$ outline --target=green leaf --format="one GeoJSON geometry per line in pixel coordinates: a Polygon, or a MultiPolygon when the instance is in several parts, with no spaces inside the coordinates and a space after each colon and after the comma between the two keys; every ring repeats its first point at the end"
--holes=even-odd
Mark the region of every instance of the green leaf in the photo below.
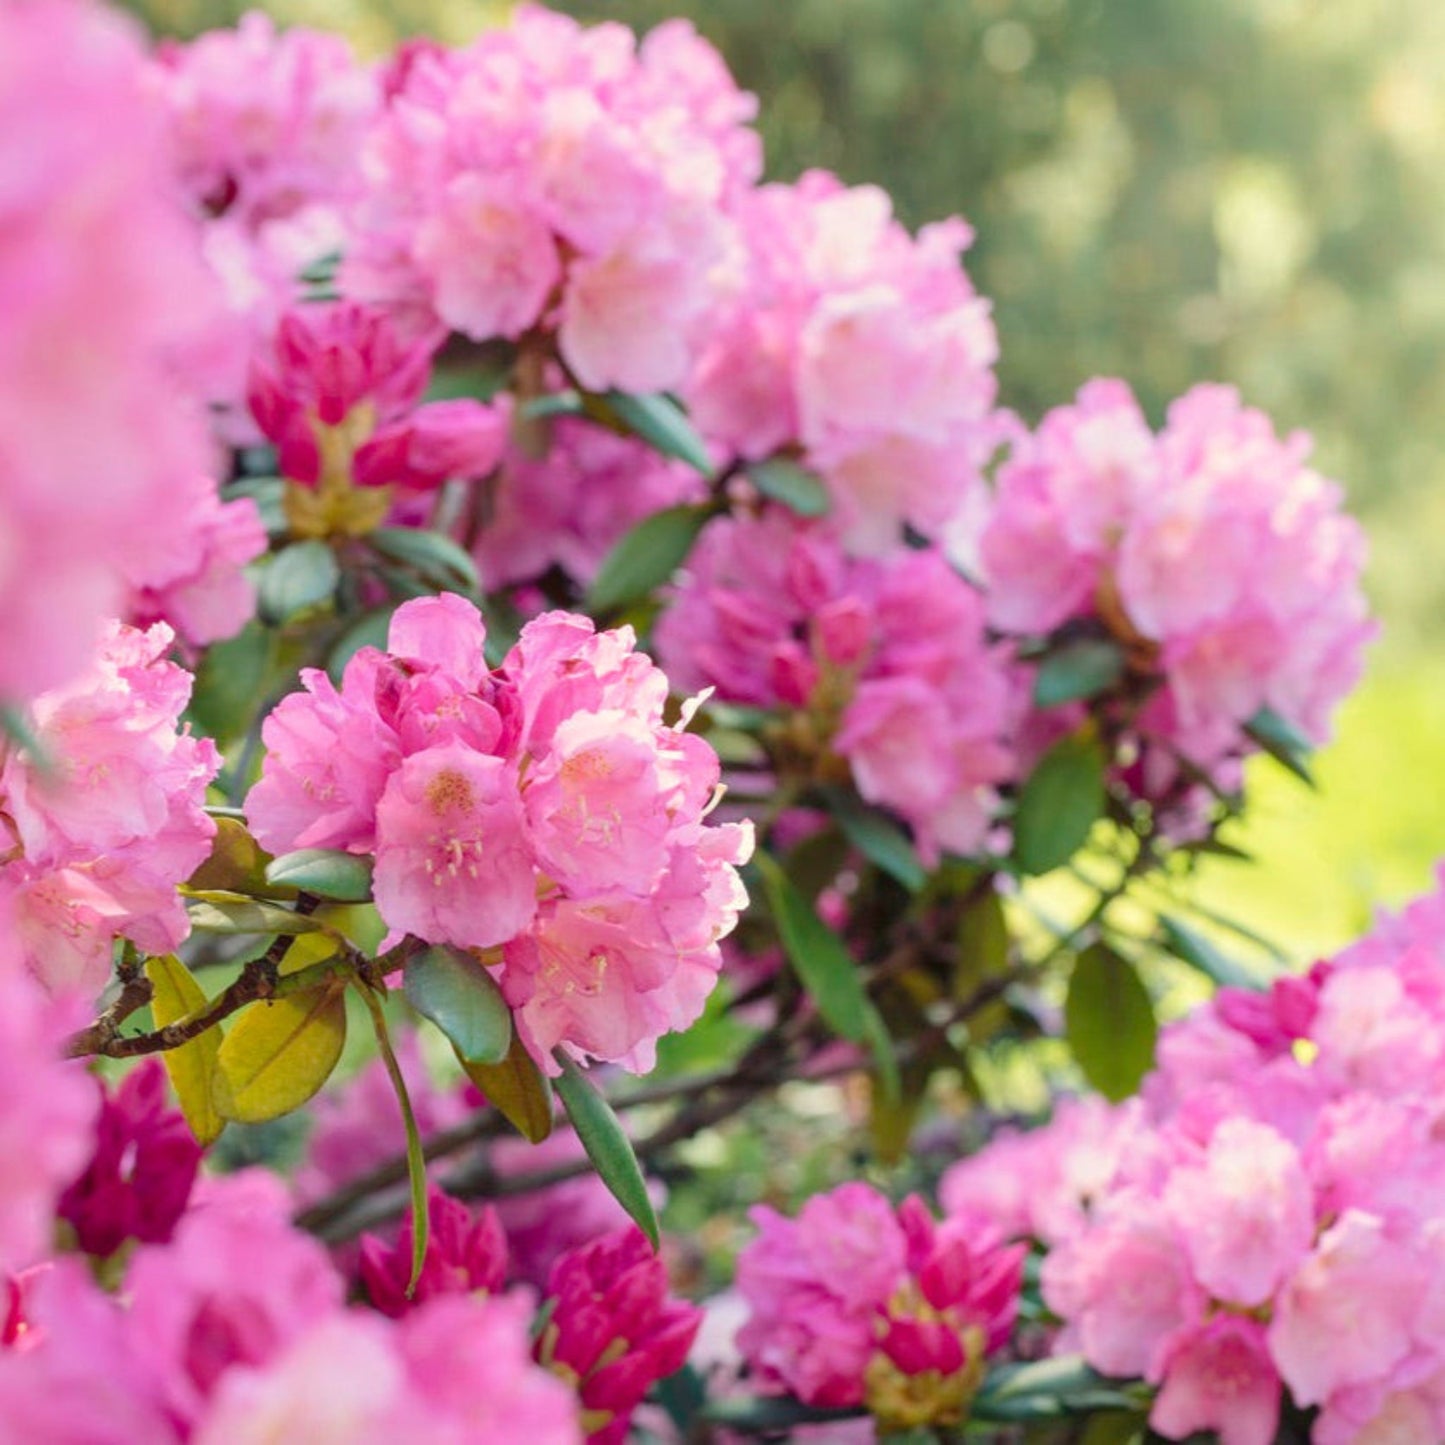
{"type": "Polygon", "coordinates": [[[457,542],[439,532],[418,528],[385,527],[371,532],[367,539],[376,551],[411,568],[426,581],[443,590],[456,590],[474,598],[479,593],[480,583],[474,560],[457,542]]]}
{"type": "Polygon", "coordinates": [[[830,509],[830,497],[822,482],[799,463],[786,457],[775,457],[750,464],[745,471],[763,495],[788,507],[800,516],[812,518],[825,515],[830,509]]]}
{"type": "Polygon", "coordinates": [[[187,900],[187,909],[192,930],[222,934],[299,934],[321,930],[325,926],[316,919],[276,905],[221,891],[207,891],[190,895],[187,900]]]}
{"type": "Polygon", "coordinates": [[[1067,862],[1087,840],[1092,826],[1105,809],[1104,751],[1090,728],[1063,737],[1047,751],[1021,789],[1014,818],[1014,855],[1022,872],[1041,875],[1067,862]]]}
{"type": "Polygon", "coordinates": [[[991,1370],[973,1402],[970,1419],[999,1423],[1055,1419],[1095,1410],[1137,1408],[1139,1401],[1134,1394],[1090,1368],[1080,1356],[1062,1356],[1035,1362],[1001,1365],[991,1370]]]}
{"type": "Polygon", "coordinates": [[[851,791],[839,788],[824,789],[825,802],[850,842],[873,863],[911,892],[918,892],[927,880],[927,874],[907,836],[901,828],[880,812],[864,803],[851,791]]]}
{"type": "MultiPolygon", "coordinates": [[[[221,1134],[226,1122],[218,1109],[215,1094],[217,1058],[223,1035],[218,1025],[175,1048],[163,1052],[161,1057],[185,1119],[200,1145],[209,1145],[221,1134]]],[[[162,1028],[206,1007],[207,996],[185,965],[174,954],[147,958],[144,971],[152,986],[151,1010],[155,1028],[162,1028]]]]}
{"type": "Polygon", "coordinates": [[[1158,1027],[1150,995],[1132,964],[1105,944],[1099,942],[1081,952],[1075,962],[1064,1007],[1066,1037],[1078,1065],[1090,1085],[1115,1103],[1134,1094],[1153,1063],[1158,1027]]]}
{"type": "Polygon", "coordinates": [[[613,390],[599,399],[626,429],[646,442],[662,455],[683,461],[705,476],[712,476],[712,463],[705,444],[678,403],[665,394],[636,395],[613,390]]]}
{"type": "Polygon", "coordinates": [[[984,979],[1002,973],[1008,964],[1010,937],[1001,896],[990,886],[973,901],[960,920],[956,937],[956,960],[952,982],[954,998],[961,1003],[984,979]]]}
{"type": "Polygon", "coordinates": [[[559,1051],[554,1055],[563,1070],[554,1084],[584,1150],[608,1190],[649,1239],[655,1251],[659,1246],[659,1229],[645,1180],[631,1143],[611,1107],[588,1078],[569,1057],[559,1051]]]}
{"type": "Polygon", "coordinates": [[[327,671],[333,682],[339,684],[346,666],[359,651],[368,646],[384,650],[395,605],[389,604],[382,608],[366,613],[345,630],[332,646],[326,662],[327,671]]]}
{"type": "Polygon", "coordinates": [[[301,1106],[321,1088],[339,1061],[345,1040],[347,1018],[343,985],[333,983],[253,1005],[232,1025],[217,1053],[216,1106],[224,1118],[253,1123],[274,1119],[301,1106]]]}
{"type": "Polygon", "coordinates": [[[513,1037],[512,1015],[490,971],[468,952],[438,944],[409,961],[404,972],[404,991],[409,1002],[449,1038],[461,1058],[468,1063],[501,1064],[507,1057],[513,1037]]]}
{"type": "Polygon", "coordinates": [[[330,599],[333,595],[340,580],[340,570],[335,553],[327,543],[317,538],[294,543],[273,555],[260,576],[258,587],[259,610],[262,617],[274,623],[283,623],[297,615],[330,599]]]}
{"type": "Polygon", "coordinates": [[[514,1030],[506,1058],[496,1065],[471,1062],[457,1054],[463,1069],[492,1105],[531,1143],[540,1143],[551,1134],[555,1121],[551,1083],[541,1071],[514,1030]]]}
{"type": "Polygon", "coordinates": [[[858,965],[835,932],[822,921],[811,904],[800,893],[774,858],[762,850],[754,854],[753,865],[761,876],[768,901],[784,950],[823,1018],[836,1033],[857,1043],[867,1040],[869,1003],[858,965]]]}
{"type": "Polygon", "coordinates": [[[893,1042],[884,1018],[871,1001],[865,999],[865,1038],[873,1054],[877,1067],[880,1089],[884,1102],[890,1106],[901,1104],[903,1097],[903,1086],[893,1042]]]}
{"type": "Polygon", "coordinates": [[[412,1218],[412,1267],[405,1295],[412,1299],[423,1269],[429,1245],[430,1220],[425,1156],[420,1132],[403,1074],[391,1044],[384,1013],[372,989],[362,982],[356,985],[370,1016],[379,1051],[397,1099],[404,1126],[412,1218]]]}
{"type": "Polygon", "coordinates": [[[586,598],[585,609],[594,616],[612,611],[647,594],[668,581],[687,556],[702,528],[714,513],[709,504],[679,505],[651,514],[620,538],[605,558],[586,598]]]}
{"type": "Polygon", "coordinates": [[[574,389],[565,389],[554,393],[548,393],[530,398],[517,409],[518,415],[527,420],[535,420],[584,415],[585,407],[581,393],[574,389]]]}
{"type": "Polygon", "coordinates": [[[265,865],[267,857],[240,819],[225,816],[216,818],[216,830],[209,855],[187,881],[188,888],[197,891],[248,894],[254,889],[265,889],[265,865]]]}
{"type": "Polygon", "coordinates": [[[263,693],[272,661],[275,635],[253,620],[234,637],[212,645],[206,649],[197,670],[196,680],[187,714],[203,732],[225,744],[245,731],[263,693]]]}
{"type": "Polygon", "coordinates": [[[265,879],[270,884],[294,888],[331,900],[343,902],[363,902],[371,899],[373,860],[369,857],[356,855],[341,850],[315,848],[298,850],[276,857],[265,869],[265,879]]]}
{"type": "Polygon", "coordinates": [[[1122,649],[1115,642],[1098,638],[1082,638],[1065,644],[1046,655],[1036,673],[1033,694],[1034,704],[1040,708],[1049,708],[1073,701],[1092,698],[1116,685],[1124,675],[1125,661],[1122,649]]]}
{"type": "Polygon", "coordinates": [[[1165,948],[1176,957],[1191,965],[1219,986],[1255,989],[1260,988],[1260,980],[1241,964],[1221,951],[1208,939],[1177,919],[1167,915],[1160,915],[1158,921],[1165,948]]]}
{"type": "Polygon", "coordinates": [[[1310,740],[1291,723],[1271,708],[1263,707],[1245,723],[1245,731],[1260,747],[1303,781],[1313,788],[1314,780],[1308,764],[1313,748],[1310,740]]]}
{"type": "Polygon", "coordinates": [[[754,1433],[787,1430],[800,1425],[866,1418],[866,1412],[860,1407],[843,1407],[835,1408],[807,1405],[787,1397],[733,1397],[710,1400],[701,1413],[710,1422],[754,1433]]]}

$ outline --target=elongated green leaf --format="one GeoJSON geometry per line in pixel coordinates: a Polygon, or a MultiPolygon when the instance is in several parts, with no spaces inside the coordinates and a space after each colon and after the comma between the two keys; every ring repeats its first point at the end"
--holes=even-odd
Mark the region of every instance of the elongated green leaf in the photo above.
{"type": "Polygon", "coordinates": [[[1125,664],[1122,649],[1114,642],[1100,638],[1081,638],[1049,653],[1041,663],[1036,674],[1033,694],[1035,706],[1048,708],[1072,701],[1092,698],[1114,686],[1123,676],[1125,664]]]}
{"type": "Polygon", "coordinates": [[[581,393],[573,389],[566,389],[558,392],[545,394],[528,399],[517,409],[520,416],[527,420],[538,420],[564,416],[578,416],[584,414],[585,408],[581,393]]]}
{"type": "Polygon", "coordinates": [[[1068,861],[1085,842],[1094,823],[1103,812],[1105,800],[1103,750],[1095,736],[1083,731],[1066,736],[1047,751],[1021,789],[1014,820],[1014,855],[1023,873],[1044,874],[1068,861]]]}
{"type": "Polygon", "coordinates": [[[659,1228],[643,1174],[630,1141],[610,1105],[573,1061],[559,1051],[555,1056],[562,1070],[554,1085],[584,1150],[608,1190],[647,1236],[655,1251],[659,1245],[659,1228]]]}
{"type": "Polygon", "coordinates": [[[258,601],[261,615],[270,621],[280,623],[331,598],[340,579],[340,569],[334,552],[328,544],[318,538],[292,543],[272,557],[262,573],[258,585],[258,601]]]}
{"type": "Polygon", "coordinates": [[[585,609],[594,615],[605,613],[646,595],[668,581],[687,556],[700,531],[712,515],[712,508],[705,504],[676,506],[650,515],[620,538],[605,558],[589,592],[585,609]]]}
{"type": "Polygon", "coordinates": [[[425,1157],[420,1132],[403,1074],[391,1044],[384,1014],[376,997],[367,985],[358,982],[357,986],[370,1016],[379,1051],[397,1099],[404,1125],[412,1217],[412,1267],[405,1293],[408,1300],[413,1296],[424,1266],[429,1244],[430,1220],[425,1157]]]}
{"type": "Polygon", "coordinates": [[[554,1123],[552,1086],[525,1048],[519,1035],[514,1031],[506,1057],[502,1062],[492,1065],[471,1062],[458,1055],[459,1061],[468,1076],[490,1103],[531,1143],[540,1143],[551,1134],[554,1123]]]}
{"type": "Polygon", "coordinates": [[[231,1027],[217,1054],[216,1106],[223,1117],[249,1123],[265,1122],[297,1109],[320,1089],[337,1064],[345,1041],[347,1019],[343,985],[334,983],[250,1006],[231,1027]]]}
{"type": "Polygon", "coordinates": [[[788,507],[799,515],[810,518],[825,515],[830,508],[830,499],[826,488],[817,476],[795,461],[782,456],[749,464],[747,474],[763,495],[788,507]]]}
{"type": "Polygon", "coordinates": [[[368,540],[375,550],[412,568],[427,581],[442,589],[458,590],[474,596],[479,592],[480,584],[475,562],[467,552],[452,539],[438,532],[417,528],[380,528],[369,534],[368,540]]]}
{"type": "MultiPolygon", "coordinates": [[[[200,1145],[209,1145],[221,1134],[226,1122],[217,1107],[215,1093],[217,1061],[222,1035],[219,1024],[176,1048],[162,1052],[161,1057],[187,1123],[200,1145]]],[[[155,1026],[160,1029],[206,1007],[208,997],[184,964],[174,954],[149,958],[145,964],[145,973],[152,986],[151,1010],[155,1026]]]]}
{"type": "Polygon", "coordinates": [[[705,444],[680,406],[669,396],[662,394],[638,395],[610,390],[600,399],[626,429],[646,442],[662,455],[684,461],[705,476],[711,476],[712,464],[705,444]]]}
{"type": "Polygon", "coordinates": [[[320,930],[325,926],[315,918],[302,915],[277,905],[219,891],[208,891],[188,896],[187,911],[193,930],[223,934],[301,934],[320,930]]]}
{"type": "Polygon", "coordinates": [[[1201,972],[1219,986],[1258,989],[1261,981],[1245,967],[1221,951],[1208,939],[1176,918],[1160,914],[1159,924],[1165,947],[1173,954],[1201,972]]]}
{"type": "Polygon", "coordinates": [[[464,1062],[499,1065],[507,1058],[512,1040],[512,1015],[491,973],[469,953],[440,944],[424,951],[405,966],[404,991],[411,1004],[446,1034],[464,1062]]]}
{"type": "Polygon", "coordinates": [[[985,978],[999,974],[1007,967],[1010,938],[1001,897],[990,887],[974,900],[960,920],[957,935],[957,953],[953,979],[953,996],[961,1002],[969,996],[985,978]]]}
{"type": "Polygon", "coordinates": [[[732,1397],[710,1400],[702,1410],[702,1416],[710,1422],[752,1432],[787,1430],[800,1425],[862,1419],[867,1415],[861,1406],[834,1408],[808,1405],[783,1397],[760,1396],[756,1397],[732,1397]]]}
{"type": "Polygon", "coordinates": [[[902,829],[881,813],[865,804],[852,791],[831,787],[824,792],[829,810],[838,821],[849,841],[872,862],[911,892],[920,891],[927,879],[927,874],[910,841],[902,829]]]}
{"type": "Polygon", "coordinates": [[[264,870],[267,883],[295,888],[324,898],[342,902],[365,902],[371,897],[373,863],[371,858],[332,849],[302,849],[276,857],[264,870]]]}
{"type": "Polygon", "coordinates": [[[1158,1027],[1150,996],[1132,963],[1101,942],[1084,950],[1076,959],[1065,1003],[1065,1034],[1076,1061],[1088,1082],[1109,1100],[1117,1102],[1134,1094],[1153,1063],[1158,1027]]]}
{"type": "Polygon", "coordinates": [[[1312,748],[1310,740],[1291,723],[1271,708],[1263,707],[1245,723],[1245,732],[1271,756],[1306,783],[1313,787],[1314,779],[1308,763],[1312,748]]]}
{"type": "Polygon", "coordinates": [[[1056,1419],[1093,1410],[1137,1408],[1141,1396],[1118,1385],[1094,1371],[1078,1356],[1062,1356],[1035,1362],[997,1366],[989,1372],[971,1407],[971,1419],[998,1423],[1056,1419]]]}
{"type": "Polygon", "coordinates": [[[760,876],[786,954],[828,1025],[844,1038],[863,1043],[869,1031],[868,1002],[858,965],[837,935],[828,927],[771,856],[759,849],[752,861],[760,876]]]}

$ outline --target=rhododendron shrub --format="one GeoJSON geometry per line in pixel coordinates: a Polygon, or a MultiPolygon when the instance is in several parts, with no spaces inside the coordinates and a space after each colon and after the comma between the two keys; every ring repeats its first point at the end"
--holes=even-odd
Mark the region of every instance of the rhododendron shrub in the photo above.
{"type": "Polygon", "coordinates": [[[1445,1071],[1445,895],[1437,893],[1312,970],[1269,979],[1201,926],[1185,885],[1201,851],[1227,851],[1254,752],[1306,774],[1372,633],[1359,585],[1364,542],[1307,450],[1226,387],[1194,388],[1151,429],[1123,380],[1096,380],[1032,425],[1000,404],[996,326],[961,263],[973,233],[956,217],[905,231],[884,191],[818,173],[764,186],[754,101],[688,25],[585,27],[532,4],[458,50],[420,39],[370,67],[335,37],[248,16],[235,28],[155,47],[85,0],[19,0],[0,12],[0,1191],[0,1435],[31,1442],[605,1442],[699,1439],[1075,1439],[1093,1428],[1240,1444],[1445,1439],[1439,1090],[1445,1071]],[[809,1141],[768,1151],[738,1129],[803,1119],[809,1141]],[[1185,967],[1219,990],[1186,1017],[1166,993],[1185,967]],[[1055,1106],[1036,1130],[1016,1119],[1018,1079],[1055,1106]]]}

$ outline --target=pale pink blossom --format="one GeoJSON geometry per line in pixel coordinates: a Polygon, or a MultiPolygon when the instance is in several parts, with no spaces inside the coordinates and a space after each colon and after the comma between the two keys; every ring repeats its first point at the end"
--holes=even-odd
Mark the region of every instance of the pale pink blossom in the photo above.
{"type": "Polygon", "coordinates": [[[794,186],[768,185],[745,198],[739,209],[746,249],[741,281],[724,292],[686,394],[703,433],[727,452],[752,461],[792,448],[827,486],[834,508],[829,524],[852,552],[878,554],[895,546],[905,525],[936,537],[982,485],[982,469],[999,440],[993,370],[998,347],[987,303],[977,295],[957,261],[972,235],[959,220],[926,227],[914,240],[894,219],[885,193],[869,186],[850,190],[823,172],[810,172],[794,186]]]}
{"type": "Polygon", "coordinates": [[[137,34],[123,18],[80,0],[19,0],[0,14],[0,311],[0,561],[0,696],[13,704],[64,682],[84,667],[102,618],[123,612],[135,553],[183,547],[195,531],[173,499],[212,465],[203,419],[175,372],[178,354],[207,327],[214,312],[196,238],[170,190],[162,118],[143,82],[144,56],[137,34]]]}
{"type": "Polygon", "coordinates": [[[1176,1344],[1166,1367],[1165,1381],[1150,1411],[1150,1426],[1171,1439],[1183,1439],[1198,1431],[1214,1429],[1222,1445],[1270,1445],[1276,1437],[1280,1400],[1280,1381],[1265,1344],[1263,1327],[1251,1320],[1223,1314],[1176,1344]]]}
{"type": "Polygon", "coordinates": [[[164,657],[173,635],[163,623],[144,631],[111,623],[88,671],[65,687],[40,696],[33,705],[33,726],[49,766],[11,744],[0,762],[0,793],[4,798],[10,857],[0,868],[0,887],[13,901],[15,925],[32,969],[51,990],[96,994],[110,975],[112,943],[120,936],[155,954],[173,950],[190,928],[177,888],[208,855],[216,825],[204,811],[205,789],[220,767],[220,756],[211,740],[192,737],[179,720],[190,695],[191,677],[164,657]]]}
{"type": "Polygon", "coordinates": [[[342,273],[349,293],[396,308],[412,325],[440,322],[475,339],[546,337],[582,385],[594,390],[661,391],[681,384],[695,355],[736,234],[730,205],[760,170],[760,147],[745,125],[752,113],[751,99],[736,92],[715,54],[679,21],[641,44],[617,23],[584,29],[567,18],[527,4],[518,8],[508,28],[489,31],[464,50],[418,50],[394,76],[391,102],[374,127],[364,154],[368,193],[358,214],[358,242],[342,273]]]}

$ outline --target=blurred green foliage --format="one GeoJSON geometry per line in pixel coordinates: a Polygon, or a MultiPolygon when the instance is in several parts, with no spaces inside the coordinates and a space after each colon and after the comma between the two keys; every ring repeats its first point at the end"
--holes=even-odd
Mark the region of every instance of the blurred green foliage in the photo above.
{"type": "MultiPolygon", "coordinates": [[[[685,14],[722,52],[742,84],[759,94],[770,176],[787,180],[812,165],[886,187],[909,225],[959,211],[978,229],[969,271],[997,308],[1004,401],[1032,419],[1095,373],[1127,376],[1156,420],[1170,398],[1200,379],[1230,380],[1285,428],[1315,433],[1321,470],[1343,479],[1372,536],[1371,587],[1387,629],[1372,677],[1342,719],[1342,741],[1321,761],[1318,797],[1264,766],[1256,770],[1257,805],[1246,839],[1264,866],[1206,869],[1205,892],[1279,934],[1299,956],[1339,943],[1362,924],[1366,898],[1396,900],[1426,886],[1429,860],[1445,852],[1438,736],[1445,680],[1435,660],[1445,602],[1445,568],[1428,563],[1428,541],[1445,530],[1445,209],[1437,180],[1445,165],[1445,7],[1429,0],[682,0],[557,0],[557,7],[590,21],[612,18],[640,29],[685,14]]],[[[499,15],[506,6],[436,0],[274,0],[278,19],[344,29],[370,54],[419,29],[456,41],[499,15]]],[[[238,0],[135,0],[159,28],[183,33],[234,19],[238,0]]]]}

